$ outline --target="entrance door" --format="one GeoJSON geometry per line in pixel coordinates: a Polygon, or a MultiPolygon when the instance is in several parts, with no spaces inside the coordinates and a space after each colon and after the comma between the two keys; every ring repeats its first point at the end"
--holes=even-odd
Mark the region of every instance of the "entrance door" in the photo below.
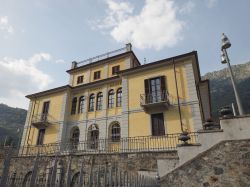
{"type": "Polygon", "coordinates": [[[156,114],[152,114],[151,117],[152,131],[152,135],[154,136],[158,136],[165,135],[165,133],[164,118],[163,113],[158,113],[156,114]]]}

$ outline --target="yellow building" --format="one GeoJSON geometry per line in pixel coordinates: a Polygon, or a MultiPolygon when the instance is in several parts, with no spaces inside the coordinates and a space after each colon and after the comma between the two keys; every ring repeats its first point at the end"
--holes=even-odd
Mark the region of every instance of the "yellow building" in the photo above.
{"type": "Polygon", "coordinates": [[[118,149],[126,147],[136,147],[144,145],[152,148],[161,146],[155,144],[155,140],[167,141],[164,137],[170,137],[174,134],[180,133],[183,131],[194,132],[202,128],[202,124],[206,119],[210,118],[210,105],[209,82],[201,80],[199,68],[197,52],[195,51],[177,56],[142,65],[140,63],[132,50],[131,44],[127,44],[124,48],[91,58],[81,62],[72,62],[72,68],[66,72],[69,74],[69,84],[64,86],[29,95],[30,103],[21,143],[22,146],[38,146],[46,144],[60,143],[64,146],[67,142],[85,145],[77,149],[106,149],[107,142],[118,149]]]}

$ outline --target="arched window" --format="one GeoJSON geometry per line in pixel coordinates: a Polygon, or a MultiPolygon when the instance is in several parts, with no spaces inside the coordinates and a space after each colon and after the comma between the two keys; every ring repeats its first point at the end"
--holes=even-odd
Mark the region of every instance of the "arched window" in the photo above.
{"type": "Polygon", "coordinates": [[[111,139],[113,142],[120,141],[121,134],[120,133],[120,126],[118,122],[114,122],[116,123],[111,124],[111,128],[110,131],[111,135],[111,139]]]}
{"type": "Polygon", "coordinates": [[[78,113],[83,113],[84,111],[84,107],[85,97],[83,96],[82,95],[79,99],[78,113]]]}
{"type": "Polygon", "coordinates": [[[74,97],[72,101],[71,115],[72,114],[76,114],[77,101],[77,97],[74,97]]]}
{"type": "Polygon", "coordinates": [[[117,90],[117,94],[116,97],[117,95],[116,100],[116,105],[117,107],[121,107],[122,103],[122,88],[120,88],[117,90]]]}
{"type": "Polygon", "coordinates": [[[89,98],[89,111],[94,111],[94,105],[95,95],[93,94],[91,94],[89,98]]]}
{"type": "Polygon", "coordinates": [[[73,175],[70,187],[78,187],[79,186],[80,172],[78,172],[73,175]]]}
{"type": "Polygon", "coordinates": [[[114,90],[113,89],[109,91],[108,94],[108,108],[113,108],[114,106],[114,90]]]}
{"type": "Polygon", "coordinates": [[[96,106],[96,110],[102,110],[102,108],[103,96],[102,92],[99,92],[97,95],[97,101],[96,106]]]}
{"type": "Polygon", "coordinates": [[[97,125],[98,124],[95,124],[91,125],[88,129],[88,147],[91,149],[96,149],[98,146],[99,133],[99,129],[97,125]]]}
{"type": "Polygon", "coordinates": [[[32,174],[32,171],[30,171],[25,175],[24,179],[22,183],[22,187],[29,187],[30,185],[31,178],[32,174]]]}
{"type": "Polygon", "coordinates": [[[72,130],[71,135],[71,142],[78,143],[79,143],[79,141],[80,131],[78,127],[74,127],[72,130]]]}
{"type": "Polygon", "coordinates": [[[71,144],[71,149],[72,149],[76,150],[78,146],[79,143],[80,131],[78,127],[74,127],[71,132],[71,136],[70,140],[71,144]]]}

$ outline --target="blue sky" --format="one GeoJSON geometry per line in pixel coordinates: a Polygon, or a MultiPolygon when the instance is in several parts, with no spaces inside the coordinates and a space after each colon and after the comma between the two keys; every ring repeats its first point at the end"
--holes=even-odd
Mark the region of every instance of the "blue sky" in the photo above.
{"type": "Polygon", "coordinates": [[[249,46],[250,42],[250,26],[249,22],[250,14],[250,0],[144,0],[136,1],[114,0],[25,0],[0,0],[0,102],[15,107],[27,108],[28,100],[23,96],[36,92],[67,84],[69,77],[65,71],[70,68],[72,60],[78,61],[123,47],[126,43],[131,42],[134,51],[142,63],[146,57],[146,63],[196,50],[198,51],[200,66],[202,74],[226,67],[220,63],[220,51],[221,33],[225,32],[230,39],[232,46],[228,51],[232,64],[244,63],[250,60],[249,46]]]}

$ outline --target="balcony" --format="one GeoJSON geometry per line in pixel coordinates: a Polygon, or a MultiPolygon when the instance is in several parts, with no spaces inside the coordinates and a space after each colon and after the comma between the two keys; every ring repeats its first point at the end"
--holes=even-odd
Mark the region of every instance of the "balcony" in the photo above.
{"type": "Polygon", "coordinates": [[[42,114],[38,115],[34,115],[32,118],[32,125],[37,128],[39,129],[43,129],[47,127],[51,124],[51,120],[49,119],[51,119],[49,115],[47,114],[42,114]]]}
{"type": "Polygon", "coordinates": [[[167,91],[165,90],[164,90],[157,92],[153,93],[141,94],[140,97],[140,104],[146,112],[149,112],[157,110],[165,110],[169,108],[170,104],[169,99],[169,95],[167,91]]]}

